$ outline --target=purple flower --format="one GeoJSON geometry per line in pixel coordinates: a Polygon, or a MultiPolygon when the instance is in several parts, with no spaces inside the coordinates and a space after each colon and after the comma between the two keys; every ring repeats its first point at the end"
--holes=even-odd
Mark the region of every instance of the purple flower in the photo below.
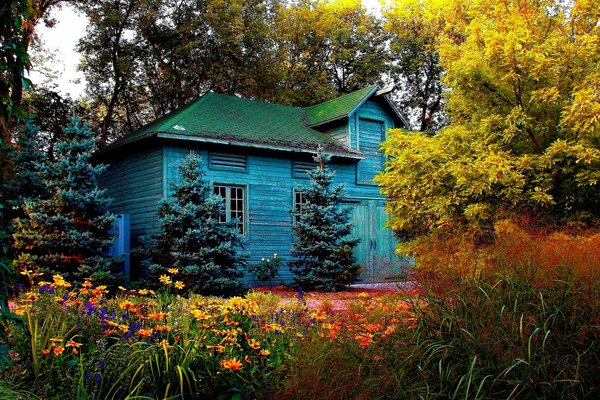
{"type": "Polygon", "coordinates": [[[105,319],[107,315],[107,309],[104,307],[103,306],[100,310],[99,317],[101,319],[105,319]]]}
{"type": "Polygon", "coordinates": [[[91,377],[91,372],[89,371],[85,371],[84,375],[84,379],[87,380],[91,377]]]}
{"type": "Polygon", "coordinates": [[[101,378],[100,374],[96,373],[94,376],[94,380],[95,382],[99,382],[101,379],[101,378]]]}
{"type": "Polygon", "coordinates": [[[54,294],[54,288],[53,288],[48,284],[44,284],[46,285],[40,286],[39,290],[40,294],[43,294],[47,292],[53,294],[54,294]]]}
{"type": "Polygon", "coordinates": [[[104,368],[104,362],[103,360],[99,360],[98,362],[98,366],[102,369],[104,368]]]}
{"type": "Polygon", "coordinates": [[[91,315],[96,311],[96,307],[89,301],[87,302],[86,302],[84,306],[86,310],[84,311],[87,313],[90,315],[91,315]]]}
{"type": "Polygon", "coordinates": [[[303,291],[301,287],[299,287],[297,292],[296,294],[296,298],[300,300],[303,299],[303,291]]]}

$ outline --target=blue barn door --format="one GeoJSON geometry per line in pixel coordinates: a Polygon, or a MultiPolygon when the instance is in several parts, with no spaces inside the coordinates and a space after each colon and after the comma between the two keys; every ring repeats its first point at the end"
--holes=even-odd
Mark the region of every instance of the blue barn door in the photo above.
{"type": "Polygon", "coordinates": [[[360,280],[364,282],[381,282],[398,276],[405,270],[407,262],[406,258],[395,253],[396,240],[391,229],[385,227],[388,217],[383,201],[369,200],[354,204],[346,203],[346,206],[352,209],[352,221],[354,225],[353,236],[361,240],[355,250],[355,255],[362,268],[360,280]]]}

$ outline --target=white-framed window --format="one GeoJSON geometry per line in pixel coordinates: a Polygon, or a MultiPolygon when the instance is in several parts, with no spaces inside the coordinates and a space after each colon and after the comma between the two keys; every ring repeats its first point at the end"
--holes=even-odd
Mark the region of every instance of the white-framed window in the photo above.
{"type": "Polygon", "coordinates": [[[234,219],[237,219],[237,225],[242,235],[246,235],[246,200],[245,187],[240,185],[218,184],[214,184],[214,193],[223,198],[223,202],[219,219],[219,223],[225,223],[234,219]]]}
{"type": "Polygon", "coordinates": [[[298,217],[304,213],[305,208],[308,203],[307,198],[304,192],[300,190],[294,189],[293,198],[293,223],[296,223],[298,217]]]}

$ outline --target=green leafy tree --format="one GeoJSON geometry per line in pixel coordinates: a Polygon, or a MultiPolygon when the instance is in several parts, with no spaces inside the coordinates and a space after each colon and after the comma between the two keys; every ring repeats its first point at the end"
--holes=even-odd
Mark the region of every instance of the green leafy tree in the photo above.
{"type": "Polygon", "coordinates": [[[445,23],[443,16],[439,14],[433,15],[422,0],[405,0],[391,3],[384,9],[385,29],[390,35],[390,75],[399,91],[394,95],[400,109],[411,121],[418,130],[432,132],[436,131],[447,122],[447,117],[443,109],[444,104],[442,79],[443,69],[439,59],[437,43],[445,23]]]}
{"type": "Polygon", "coordinates": [[[115,281],[111,268],[114,260],[106,255],[113,238],[110,232],[114,217],[108,210],[109,199],[105,198],[103,190],[98,189],[97,177],[106,167],[91,164],[91,157],[96,148],[96,142],[88,125],[74,118],[65,130],[63,140],[56,145],[56,160],[41,167],[41,174],[48,191],[48,197],[26,199],[24,209],[25,217],[17,219],[14,246],[18,256],[13,263],[18,269],[35,270],[49,274],[60,274],[67,280],[81,282],[87,277],[106,282],[115,281]]]}
{"type": "Polygon", "coordinates": [[[295,239],[292,250],[293,259],[290,263],[290,269],[295,274],[294,285],[305,290],[314,289],[330,291],[340,290],[355,282],[360,271],[360,266],[356,262],[353,252],[359,240],[350,238],[353,226],[350,220],[350,210],[340,208],[340,204],[343,194],[343,186],[333,186],[334,173],[329,170],[326,164],[330,158],[320,148],[314,160],[318,163],[318,167],[309,172],[310,186],[301,189],[303,197],[306,201],[302,211],[296,218],[296,222],[293,228],[295,239]]]}
{"type": "Polygon", "coordinates": [[[151,272],[155,275],[169,275],[172,268],[178,269],[176,278],[181,278],[187,287],[192,291],[206,295],[224,295],[228,296],[243,293],[247,288],[240,280],[244,273],[238,268],[246,265],[246,256],[239,251],[243,249],[243,239],[235,220],[223,223],[219,221],[223,200],[220,196],[214,195],[211,183],[206,180],[201,161],[197,155],[190,153],[179,166],[181,181],[171,186],[172,197],[162,201],[159,206],[158,213],[163,232],[156,238],[156,253],[160,258],[159,262],[151,266],[151,272]]]}
{"type": "Polygon", "coordinates": [[[597,2],[583,0],[571,4],[553,0],[529,0],[516,3],[487,0],[474,0],[467,2],[454,1],[441,4],[431,1],[433,14],[442,13],[446,24],[437,46],[445,72],[444,81],[449,88],[448,109],[452,122],[433,138],[422,134],[392,131],[384,147],[389,159],[386,170],[378,180],[389,199],[388,210],[392,216],[390,225],[400,237],[410,240],[409,247],[418,252],[417,246],[434,238],[465,237],[476,246],[494,242],[494,225],[497,220],[527,218],[530,225],[553,229],[562,226],[594,226],[600,219],[600,198],[597,191],[600,178],[600,99],[598,92],[600,81],[600,29],[597,2]]]}

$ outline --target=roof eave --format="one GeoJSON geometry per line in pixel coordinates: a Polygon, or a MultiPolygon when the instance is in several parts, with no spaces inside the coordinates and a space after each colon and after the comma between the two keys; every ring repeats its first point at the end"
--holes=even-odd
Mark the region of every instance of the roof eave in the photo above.
{"type": "MultiPolygon", "coordinates": [[[[204,137],[177,134],[165,132],[156,133],[157,138],[168,139],[181,140],[195,142],[229,145],[243,147],[248,147],[261,149],[281,151],[297,153],[301,153],[316,154],[316,150],[296,147],[290,147],[276,146],[260,143],[250,143],[241,141],[227,140],[204,137]]],[[[365,158],[364,155],[351,153],[333,152],[327,151],[331,156],[350,159],[361,160],[365,158]]]]}
{"type": "Polygon", "coordinates": [[[97,156],[101,156],[121,148],[125,146],[153,138],[157,135],[157,132],[151,131],[135,138],[128,140],[116,141],[107,145],[104,147],[96,151],[95,154],[97,156]]]}

